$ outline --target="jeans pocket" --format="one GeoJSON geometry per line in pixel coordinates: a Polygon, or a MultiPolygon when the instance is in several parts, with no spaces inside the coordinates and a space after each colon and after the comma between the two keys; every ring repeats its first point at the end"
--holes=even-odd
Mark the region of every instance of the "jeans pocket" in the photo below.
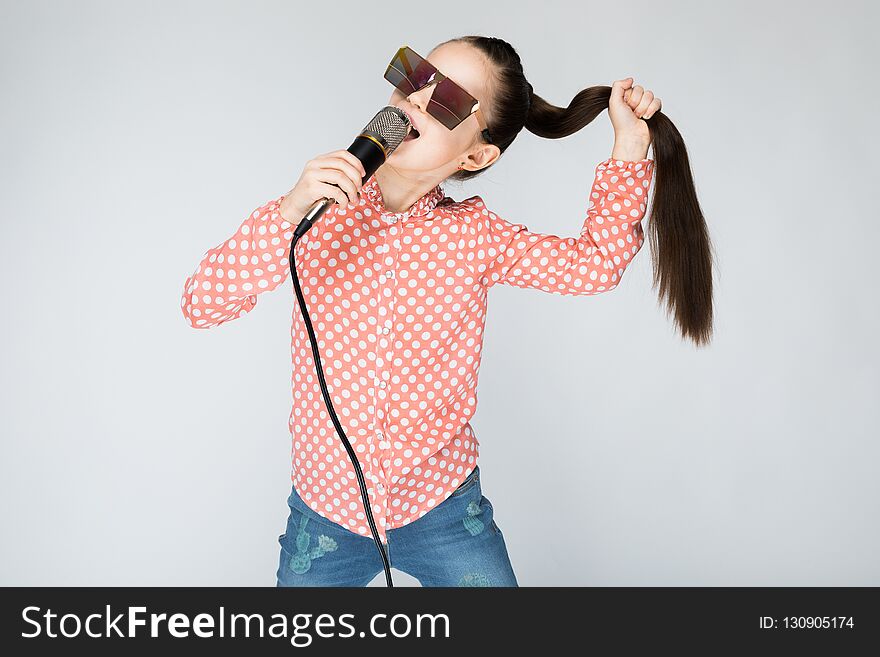
{"type": "Polygon", "coordinates": [[[478,483],[479,479],[479,466],[475,466],[474,470],[467,477],[449,497],[457,497],[465,493],[478,483]]]}

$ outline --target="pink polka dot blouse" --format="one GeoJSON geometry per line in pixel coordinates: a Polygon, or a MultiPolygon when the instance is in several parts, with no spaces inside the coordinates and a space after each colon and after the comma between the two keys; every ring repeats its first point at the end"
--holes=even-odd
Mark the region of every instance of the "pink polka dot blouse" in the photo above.
{"type": "MultiPolygon", "coordinates": [[[[480,444],[469,422],[475,411],[488,290],[497,283],[566,295],[591,295],[613,290],[644,241],[642,221],[655,162],[649,159],[632,162],[610,159],[598,163],[586,213],[578,238],[532,232],[523,224],[511,223],[486,207],[480,195],[458,202],[446,196],[439,184],[403,213],[388,211],[374,175],[363,185],[359,202],[332,205],[297,244],[295,251],[297,273],[317,338],[327,386],[335,409],[361,465],[381,540],[386,543],[386,531],[415,521],[446,499],[477,465],[480,444]]],[[[326,410],[304,321],[294,297],[291,334],[293,405],[288,424],[292,439],[291,479],[297,492],[315,512],[357,534],[371,536],[354,469],[326,410]]],[[[288,257],[294,226],[279,215],[280,196],[256,209],[225,242],[206,252],[195,272],[185,281],[181,304],[184,316],[193,328],[208,328],[233,320],[254,309],[259,295],[279,287],[290,275],[288,257]]]]}

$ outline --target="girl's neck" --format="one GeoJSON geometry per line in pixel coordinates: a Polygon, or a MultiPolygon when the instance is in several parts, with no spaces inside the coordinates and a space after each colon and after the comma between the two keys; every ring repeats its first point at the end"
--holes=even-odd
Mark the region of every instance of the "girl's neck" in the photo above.
{"type": "Polygon", "coordinates": [[[437,184],[424,181],[414,181],[402,176],[386,164],[377,169],[375,175],[377,184],[380,190],[385,208],[390,212],[397,213],[402,213],[411,209],[413,205],[437,184]]]}

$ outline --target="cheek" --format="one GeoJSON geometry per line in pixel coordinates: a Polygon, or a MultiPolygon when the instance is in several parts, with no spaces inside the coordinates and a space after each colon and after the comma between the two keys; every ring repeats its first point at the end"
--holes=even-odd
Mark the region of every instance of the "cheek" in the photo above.
{"type": "Polygon", "coordinates": [[[426,165],[435,166],[445,163],[456,156],[455,142],[448,134],[444,135],[438,131],[423,133],[417,140],[405,142],[398,147],[392,155],[409,153],[416,154],[420,161],[426,165]]]}
{"type": "Polygon", "coordinates": [[[451,131],[441,125],[432,125],[429,131],[424,134],[416,141],[416,145],[428,147],[435,155],[435,159],[441,159],[445,161],[458,157],[460,153],[466,149],[468,145],[467,137],[464,133],[457,131],[451,131]],[[422,144],[417,143],[424,141],[422,144]]]}
{"type": "Polygon", "coordinates": [[[445,134],[439,130],[432,130],[425,134],[421,135],[417,141],[417,146],[425,147],[438,156],[443,156],[450,155],[453,151],[453,143],[448,134],[445,134]]]}

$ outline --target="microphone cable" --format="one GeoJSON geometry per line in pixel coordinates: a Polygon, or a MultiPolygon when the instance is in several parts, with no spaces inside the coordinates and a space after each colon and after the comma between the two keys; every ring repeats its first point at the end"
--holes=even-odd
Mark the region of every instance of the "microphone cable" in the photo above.
{"type": "MultiPolygon", "coordinates": [[[[387,586],[393,587],[388,555],[380,540],[373,516],[365,481],[360,464],[335,412],[325,381],[316,339],[305,301],[300,286],[294,257],[296,244],[318,218],[334,203],[335,199],[324,197],[314,203],[295,230],[288,257],[292,281],[301,311],[310,339],[316,370],[325,404],[334,426],[341,439],[356,473],[364,507],[373,538],[382,559],[387,586]]],[[[366,182],[400,144],[413,126],[405,112],[395,106],[384,106],[364,128],[347,150],[357,157],[362,162],[366,174],[362,180],[362,184],[366,182]]],[[[329,183],[338,187],[337,183],[329,183]]]]}
{"type": "Polygon", "coordinates": [[[375,542],[382,558],[386,581],[388,587],[393,587],[388,556],[379,538],[377,529],[375,524],[362,470],[354,451],[342,427],[334,409],[326,385],[316,339],[300,286],[295,264],[294,251],[297,243],[304,233],[294,235],[289,256],[291,276],[298,301],[309,336],[316,369],[322,393],[328,412],[348,454],[356,473],[367,518],[375,542]]]}

